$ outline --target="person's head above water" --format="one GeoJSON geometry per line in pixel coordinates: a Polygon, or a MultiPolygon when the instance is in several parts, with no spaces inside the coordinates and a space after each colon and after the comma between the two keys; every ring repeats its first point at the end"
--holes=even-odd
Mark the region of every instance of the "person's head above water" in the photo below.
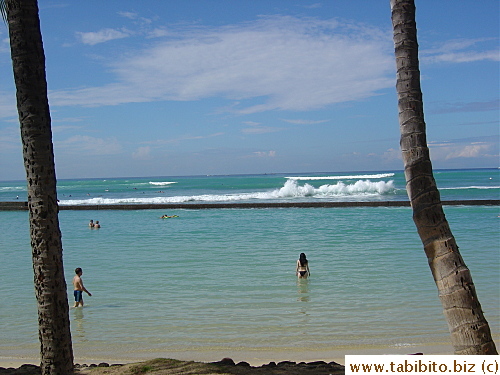
{"type": "Polygon", "coordinates": [[[306,265],[308,262],[306,258],[306,257],[305,253],[301,253],[299,257],[299,261],[301,265],[306,265]]]}

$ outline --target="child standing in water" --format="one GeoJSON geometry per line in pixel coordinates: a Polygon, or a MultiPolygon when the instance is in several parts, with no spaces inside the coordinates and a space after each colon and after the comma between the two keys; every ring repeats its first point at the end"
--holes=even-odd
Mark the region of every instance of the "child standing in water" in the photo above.
{"type": "Polygon", "coordinates": [[[93,295],[84,287],[83,282],[81,278],[83,272],[81,268],[76,268],[75,271],[76,275],[74,277],[72,282],[74,287],[74,291],[75,303],[74,307],[82,306],[82,308],[84,304],[83,299],[83,291],[85,291],[89,296],[93,295]]]}

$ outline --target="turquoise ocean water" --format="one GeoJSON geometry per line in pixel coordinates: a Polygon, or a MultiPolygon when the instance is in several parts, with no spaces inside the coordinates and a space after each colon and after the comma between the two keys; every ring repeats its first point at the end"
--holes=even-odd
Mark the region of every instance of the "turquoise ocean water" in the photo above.
{"type": "MultiPolygon", "coordinates": [[[[166,357],[195,359],[200,352],[215,360],[241,352],[309,352],[350,351],[365,348],[404,349],[409,352],[422,345],[448,345],[449,334],[431,274],[411,217],[411,209],[399,207],[352,208],[218,209],[60,211],[60,222],[63,238],[65,270],[68,285],[76,267],[82,267],[84,283],[94,296],[84,296],[85,308],[70,310],[73,343],[76,357],[108,359],[166,357]],[[296,260],[301,252],[307,253],[312,274],[310,279],[298,281],[294,273],[296,260]],[[87,226],[89,219],[100,220],[102,228],[92,231],[87,226]],[[162,214],[179,215],[171,219],[159,219],[162,214]]],[[[306,201],[406,200],[403,172],[335,173],[231,176],[164,177],[110,179],[62,180],[58,182],[58,194],[61,204],[151,203],[184,202],[188,203],[306,201]]],[[[0,211],[0,302],[0,357],[38,356],[36,302],[34,296],[27,212],[0,211]]],[[[479,298],[498,345],[500,336],[500,219],[498,206],[445,206],[445,213],[475,282],[479,298]]],[[[435,175],[443,200],[468,199],[498,199],[500,195],[499,171],[495,169],[436,171],[435,175]]],[[[0,182],[0,201],[26,200],[24,181],[0,182]]],[[[72,291],[68,286],[68,298],[72,305],[72,291]]]]}

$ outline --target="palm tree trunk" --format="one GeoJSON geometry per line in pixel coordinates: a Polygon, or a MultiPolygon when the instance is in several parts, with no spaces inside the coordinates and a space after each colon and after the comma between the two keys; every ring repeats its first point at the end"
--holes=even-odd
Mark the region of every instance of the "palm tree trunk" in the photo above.
{"type": "Polygon", "coordinates": [[[406,186],[413,211],[413,218],[423,245],[439,294],[451,334],[451,339],[456,354],[497,354],[496,348],[491,336],[490,329],[481,309],[470,272],[463,260],[444,214],[439,193],[434,178],[429,152],[427,145],[420,77],[414,0],[391,0],[392,17],[397,71],[397,88],[401,139],[400,143],[405,167],[406,186]]]}
{"type": "Polygon", "coordinates": [[[6,6],[18,109],[20,123],[24,162],[27,177],[29,216],[35,290],[38,308],[39,336],[41,347],[41,362],[42,374],[59,374],[64,375],[73,373],[73,356],[71,340],[67,291],[63,268],[61,233],[59,228],[55,170],[50,119],[45,71],[45,61],[36,0],[5,0],[6,6]]]}

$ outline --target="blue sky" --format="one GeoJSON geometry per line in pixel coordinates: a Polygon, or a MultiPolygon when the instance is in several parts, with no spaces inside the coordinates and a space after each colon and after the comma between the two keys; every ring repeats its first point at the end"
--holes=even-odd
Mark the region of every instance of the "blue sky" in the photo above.
{"type": "MultiPolygon", "coordinates": [[[[106,1],[39,0],[41,24],[45,51],[57,174],[58,178],[115,177],[293,172],[401,170],[403,166],[399,149],[399,129],[395,88],[395,70],[389,0],[336,0],[322,1],[284,0],[174,0],[106,1]]],[[[499,2],[495,0],[416,0],[422,83],[428,139],[434,168],[499,167],[499,2]]],[[[24,179],[24,172],[6,25],[1,24],[0,34],[0,180],[24,179]]]]}

